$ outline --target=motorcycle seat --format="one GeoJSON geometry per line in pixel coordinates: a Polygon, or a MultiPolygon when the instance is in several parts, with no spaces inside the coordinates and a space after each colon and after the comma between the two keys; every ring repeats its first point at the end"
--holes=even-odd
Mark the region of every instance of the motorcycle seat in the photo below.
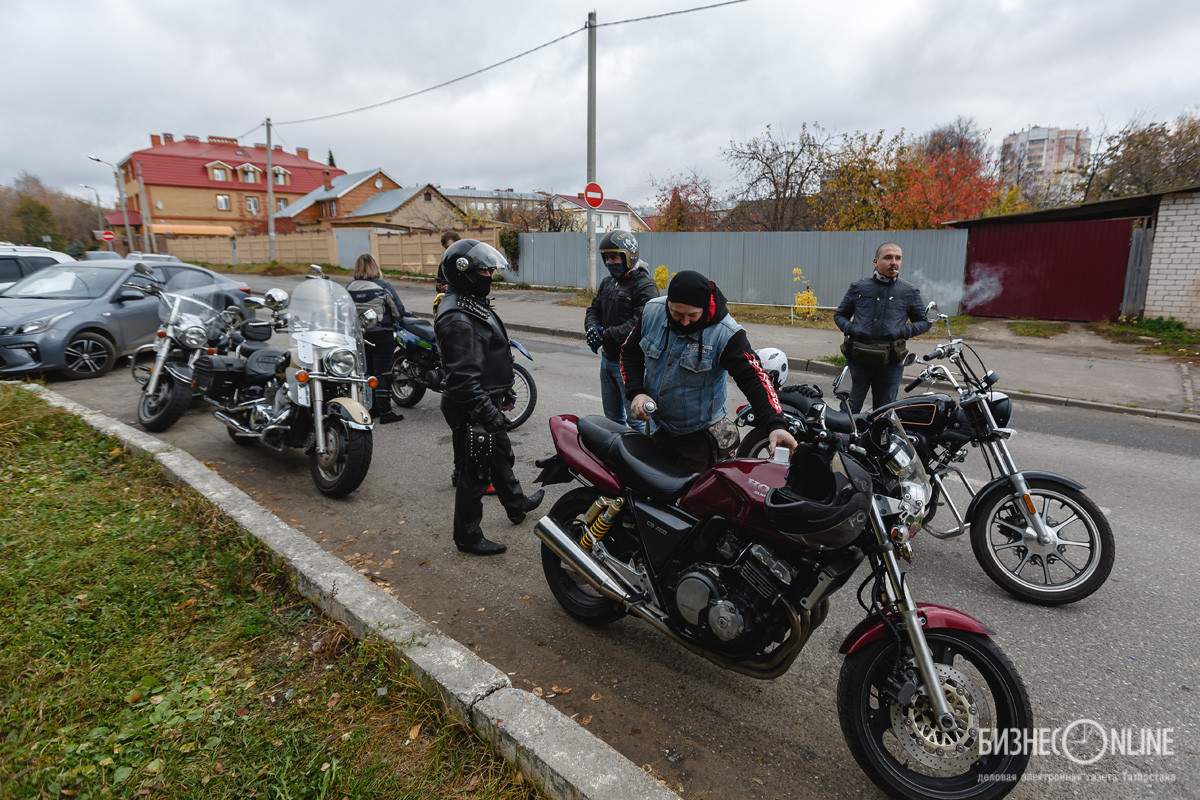
{"type": "Polygon", "coordinates": [[[589,415],[578,420],[579,438],[586,448],[599,457],[617,476],[623,483],[635,492],[666,503],[672,503],[692,485],[700,475],[677,468],[653,443],[650,438],[625,426],[598,415],[589,415]]]}
{"type": "Polygon", "coordinates": [[[435,336],[433,324],[428,320],[415,316],[404,316],[398,322],[399,326],[403,328],[413,335],[431,342],[435,340],[435,336]]]}
{"type": "Polygon", "coordinates": [[[272,347],[266,347],[252,352],[246,360],[245,373],[245,379],[247,383],[255,383],[264,382],[274,376],[278,370],[290,361],[290,355],[288,351],[272,347]]]}
{"type": "Polygon", "coordinates": [[[236,353],[244,358],[249,356],[252,353],[264,349],[270,348],[270,345],[266,342],[247,340],[240,343],[237,347],[236,353]]]}
{"type": "Polygon", "coordinates": [[[830,401],[824,398],[818,400],[807,396],[798,391],[799,387],[787,386],[777,392],[781,401],[785,406],[790,406],[796,415],[802,418],[806,418],[814,402],[826,403],[826,425],[829,430],[842,433],[851,433],[855,431],[855,421],[861,423],[867,419],[867,414],[858,414],[852,417],[836,408],[837,400],[830,401]]]}

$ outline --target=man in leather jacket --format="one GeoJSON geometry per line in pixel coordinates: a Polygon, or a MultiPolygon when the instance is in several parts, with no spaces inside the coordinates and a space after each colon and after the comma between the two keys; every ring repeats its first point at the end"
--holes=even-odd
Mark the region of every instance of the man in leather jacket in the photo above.
{"type": "Polygon", "coordinates": [[[602,280],[596,295],[585,315],[585,332],[589,348],[601,354],[600,384],[604,415],[611,420],[645,433],[646,423],[634,419],[624,394],[625,388],[620,372],[621,347],[636,323],[646,302],[660,294],[645,262],[638,259],[638,243],[632,234],[623,230],[615,230],[605,234],[600,243],[599,252],[610,275],[602,280]]]}
{"type": "Polygon", "coordinates": [[[843,348],[852,381],[849,405],[852,413],[860,413],[869,388],[874,409],[896,400],[903,371],[903,359],[906,354],[906,340],[930,330],[931,324],[925,317],[924,305],[918,289],[898,278],[902,257],[900,245],[888,242],[878,246],[873,262],[874,270],[870,277],[852,283],[834,314],[835,323],[846,336],[843,348]]]}
{"type": "Polygon", "coordinates": [[[515,459],[501,409],[507,401],[513,385],[512,358],[507,331],[487,300],[494,271],[507,267],[506,259],[491,246],[469,238],[454,243],[445,251],[441,266],[449,286],[436,311],[435,330],[446,378],[441,403],[442,412],[451,430],[458,473],[453,522],[453,538],[458,550],[482,556],[503,553],[507,546],[485,539],[481,528],[483,496],[490,480],[512,524],[518,524],[543,501],[544,489],[526,497],[513,471],[515,459]]]}
{"type": "Polygon", "coordinates": [[[779,445],[792,452],[798,444],[786,428],[780,404],[772,382],[749,343],[744,329],[729,315],[723,292],[699,272],[684,270],[673,276],[665,297],[650,299],[622,349],[621,367],[633,416],[647,421],[646,402],[654,400],[657,427],[650,437],[679,467],[696,473],[732,456],[739,439],[736,426],[726,418],[727,375],[731,376],[753,406],[757,419],[769,429],[769,448],[772,454],[779,445]]]}

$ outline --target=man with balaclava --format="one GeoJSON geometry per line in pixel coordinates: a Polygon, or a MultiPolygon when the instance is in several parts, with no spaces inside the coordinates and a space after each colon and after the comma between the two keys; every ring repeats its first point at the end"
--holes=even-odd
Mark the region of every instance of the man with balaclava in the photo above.
{"type": "Polygon", "coordinates": [[[436,309],[435,330],[446,378],[440,408],[452,432],[455,461],[458,467],[453,526],[454,545],[461,551],[478,555],[502,554],[507,546],[485,539],[481,528],[482,498],[490,481],[512,524],[518,524],[543,501],[544,489],[527,497],[513,472],[515,459],[507,431],[507,421],[501,410],[509,401],[514,381],[511,351],[507,331],[487,299],[494,273],[507,267],[507,260],[494,248],[477,240],[463,239],[448,246],[441,264],[449,289],[436,309]]]}
{"type": "Polygon", "coordinates": [[[719,288],[699,272],[687,270],[677,273],[668,285],[667,296],[650,299],[622,348],[621,369],[634,418],[648,421],[645,404],[652,400],[657,407],[654,419],[657,427],[651,437],[683,469],[698,472],[732,456],[739,439],[736,426],[726,418],[726,375],[732,376],[753,407],[757,419],[769,429],[769,452],[782,445],[791,453],[798,444],[786,428],[781,406],[772,382],[749,343],[745,330],[728,314],[725,297],[719,288]]]}
{"type": "Polygon", "coordinates": [[[621,347],[636,323],[645,304],[651,299],[659,296],[658,288],[648,271],[646,263],[638,258],[638,242],[630,232],[618,229],[608,233],[600,240],[599,253],[610,275],[602,280],[596,295],[585,315],[585,331],[588,347],[601,355],[600,392],[605,418],[628,426],[644,433],[647,423],[633,419],[620,370],[621,347]]]}

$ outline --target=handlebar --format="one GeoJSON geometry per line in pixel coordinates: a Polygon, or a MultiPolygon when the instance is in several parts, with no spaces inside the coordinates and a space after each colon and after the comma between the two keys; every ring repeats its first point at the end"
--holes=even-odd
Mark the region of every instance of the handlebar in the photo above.
{"type": "Polygon", "coordinates": [[[923,373],[915,379],[910,382],[905,388],[905,392],[910,392],[916,388],[920,385],[925,382],[925,377],[923,373]]]}

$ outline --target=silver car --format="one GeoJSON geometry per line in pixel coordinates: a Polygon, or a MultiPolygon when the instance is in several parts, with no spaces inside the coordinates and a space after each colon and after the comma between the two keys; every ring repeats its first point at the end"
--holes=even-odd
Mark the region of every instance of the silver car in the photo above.
{"type": "MultiPolygon", "coordinates": [[[[159,323],[156,298],[124,285],[143,283],[148,279],[134,272],[135,260],[107,261],[71,262],[45,267],[0,292],[0,376],[36,372],[55,371],[70,379],[96,378],[110,371],[119,357],[154,339],[159,323]]],[[[178,270],[195,270],[214,277],[220,285],[221,303],[243,309],[250,290],[247,284],[229,279],[198,266],[181,263],[148,263],[157,280],[165,281],[178,270]]]]}

